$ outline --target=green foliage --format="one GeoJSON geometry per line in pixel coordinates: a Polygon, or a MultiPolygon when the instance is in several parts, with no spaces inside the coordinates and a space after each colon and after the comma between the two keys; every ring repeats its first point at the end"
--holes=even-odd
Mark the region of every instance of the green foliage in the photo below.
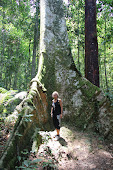
{"type": "Polygon", "coordinates": [[[111,106],[113,106],[113,88],[111,89],[107,89],[110,91],[105,91],[105,96],[109,98],[111,102],[111,106]]]}
{"type": "MultiPolygon", "coordinates": [[[[42,167],[45,168],[49,168],[53,169],[51,168],[56,169],[56,167],[53,163],[51,159],[50,158],[47,162],[43,162],[41,161],[44,161],[41,159],[34,159],[33,161],[28,159],[23,161],[21,166],[17,167],[18,166],[14,167],[18,170],[18,169],[22,169],[29,170],[37,168],[40,166],[41,166],[40,163],[42,162],[42,164],[42,167]]],[[[18,157],[19,160],[21,160],[21,157],[18,157]]]]}
{"type": "Polygon", "coordinates": [[[112,7],[113,7],[113,1],[111,0],[100,0],[102,1],[98,0],[101,2],[105,5],[106,4],[112,7]]]}
{"type": "MultiPolygon", "coordinates": [[[[5,1],[1,3],[0,8],[1,13],[0,18],[0,47],[1,54],[0,55],[0,86],[4,87],[9,90],[10,88],[22,90],[27,89],[31,78],[31,67],[33,51],[33,35],[35,23],[35,12],[33,15],[33,11],[35,11],[35,1],[32,5],[29,0],[23,1],[19,1],[5,0],[5,1]]],[[[37,61],[36,66],[36,68],[38,63],[37,61]]]]}
{"type": "Polygon", "coordinates": [[[109,88],[109,92],[110,91],[112,90],[113,78],[113,59],[112,61],[113,55],[113,46],[112,44],[113,40],[112,36],[113,32],[113,17],[111,15],[111,9],[109,5],[103,5],[102,2],[100,8],[98,8],[97,28],[98,32],[98,36],[99,52],[100,72],[100,85],[103,89],[105,91],[107,90],[105,89],[109,88]],[[108,87],[107,87],[105,77],[105,65],[106,67],[106,74],[108,85],[108,87]]]}
{"type": "Polygon", "coordinates": [[[0,93],[6,93],[7,91],[7,90],[1,87],[0,88],[0,93]]]}
{"type": "Polygon", "coordinates": [[[37,164],[42,160],[40,159],[36,159],[32,161],[28,159],[26,159],[26,156],[30,155],[29,154],[28,150],[24,149],[24,151],[21,151],[21,154],[24,156],[18,156],[18,161],[21,162],[22,160],[22,164],[23,165],[19,166],[14,167],[18,170],[19,169],[28,169],[26,170],[33,168],[31,169],[38,168],[37,164]]]}
{"type": "Polygon", "coordinates": [[[54,164],[52,159],[48,159],[47,161],[43,161],[45,160],[38,158],[37,160],[37,158],[32,160],[28,159],[30,158],[26,159],[26,155],[28,157],[30,155],[31,152],[34,156],[32,157],[35,157],[35,152],[34,154],[31,150],[30,154],[29,152],[27,149],[24,149],[24,151],[21,151],[22,156],[18,156],[18,163],[19,161],[21,165],[19,166],[14,167],[18,170],[21,169],[27,169],[28,170],[38,168],[40,167],[45,168],[57,169],[55,164],[54,164]]]}
{"type": "Polygon", "coordinates": [[[1,117],[3,117],[7,116],[11,113],[13,113],[11,112],[15,110],[14,109],[16,106],[20,101],[20,99],[15,99],[14,96],[18,91],[16,90],[11,90],[7,91],[6,89],[2,88],[0,88],[1,93],[0,94],[0,111],[1,117]]]}
{"type": "Polygon", "coordinates": [[[51,169],[49,168],[53,169],[51,168],[56,169],[57,169],[56,166],[56,164],[55,166],[50,158],[47,162],[43,162],[43,168],[46,168],[51,169]]]}
{"type": "Polygon", "coordinates": [[[84,76],[84,70],[85,66],[84,62],[85,46],[85,34],[84,36],[85,29],[84,24],[85,26],[85,10],[84,5],[85,7],[85,2],[81,0],[77,1],[73,0],[75,1],[70,1],[69,5],[67,6],[66,19],[67,29],[69,40],[69,41],[71,48],[72,54],[77,68],[84,76]]]}

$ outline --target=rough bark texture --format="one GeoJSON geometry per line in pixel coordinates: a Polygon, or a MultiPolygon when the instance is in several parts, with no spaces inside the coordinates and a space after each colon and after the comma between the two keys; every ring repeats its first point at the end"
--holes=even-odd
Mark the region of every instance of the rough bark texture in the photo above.
{"type": "Polygon", "coordinates": [[[37,56],[36,52],[37,54],[38,42],[39,35],[38,26],[38,21],[39,23],[38,15],[38,11],[39,1],[37,0],[36,3],[36,18],[34,30],[34,38],[33,51],[32,65],[31,76],[31,78],[34,78],[36,74],[36,54],[37,56]]]}
{"type": "Polygon", "coordinates": [[[91,82],[95,85],[99,87],[99,72],[98,55],[98,46],[97,39],[96,22],[96,0],[85,0],[85,77],[91,82]]]}
{"type": "MultiPolygon", "coordinates": [[[[37,128],[45,129],[46,127],[46,131],[48,129],[47,124],[48,119],[47,108],[46,91],[39,81],[38,81],[35,79],[34,78],[31,82],[31,87],[29,92],[27,96],[16,108],[13,114],[16,118],[17,115],[17,120],[14,127],[12,134],[11,134],[1,158],[0,163],[0,168],[7,169],[11,169],[11,170],[15,169],[15,165],[19,165],[18,156],[22,156],[21,150],[22,151],[25,149],[31,150],[33,142],[37,134],[38,133],[37,128]]],[[[37,140],[37,144],[41,143],[40,142],[38,137],[37,140]]]]}
{"type": "Polygon", "coordinates": [[[40,37],[40,53],[39,68],[37,76],[41,82],[46,86],[49,103],[49,107],[51,100],[51,94],[54,90],[58,91],[63,101],[63,105],[65,118],[76,126],[78,126],[82,128],[86,128],[88,126],[95,128],[101,132],[105,136],[109,136],[110,140],[113,133],[112,127],[113,115],[113,111],[108,100],[104,96],[103,92],[96,86],[91,83],[85,77],[81,77],[75,66],[71,53],[68,41],[68,39],[65,20],[63,12],[63,4],[62,0],[41,0],[40,5],[41,3],[41,25],[40,32],[41,36],[40,37]]]}

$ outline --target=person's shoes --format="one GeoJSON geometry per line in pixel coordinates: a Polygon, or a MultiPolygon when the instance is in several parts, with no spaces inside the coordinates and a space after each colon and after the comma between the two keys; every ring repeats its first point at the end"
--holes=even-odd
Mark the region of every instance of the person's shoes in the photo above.
{"type": "Polygon", "coordinates": [[[53,137],[57,140],[59,140],[60,136],[61,135],[56,135],[53,137]]]}
{"type": "Polygon", "coordinates": [[[61,135],[56,135],[56,139],[59,140],[60,136],[61,135]]]}

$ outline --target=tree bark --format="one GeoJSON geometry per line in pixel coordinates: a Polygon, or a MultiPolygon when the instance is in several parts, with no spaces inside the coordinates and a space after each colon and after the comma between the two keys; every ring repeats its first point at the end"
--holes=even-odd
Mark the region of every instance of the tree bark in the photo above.
{"type": "Polygon", "coordinates": [[[33,52],[32,65],[31,78],[34,78],[36,74],[36,55],[38,44],[38,34],[39,36],[38,29],[38,2],[39,4],[38,0],[36,2],[36,18],[34,32],[34,41],[33,52]]]}
{"type": "MultiPolygon", "coordinates": [[[[0,78],[2,81],[2,76],[3,64],[2,66],[4,56],[5,44],[5,29],[4,25],[5,13],[3,8],[2,15],[3,19],[2,20],[2,33],[1,31],[2,35],[1,38],[2,36],[2,47],[0,61],[0,78]]],[[[1,83],[2,83],[2,82],[1,81],[1,83]]]]}
{"type": "Polygon", "coordinates": [[[98,47],[97,38],[96,21],[96,0],[85,0],[85,77],[91,82],[95,85],[99,87],[99,73],[98,56],[98,47]]]}
{"type": "Polygon", "coordinates": [[[80,21],[79,16],[79,0],[78,2],[78,69],[80,72],[80,56],[79,58],[80,54],[79,56],[80,52],[80,41],[79,43],[80,40],[79,35],[80,37],[79,32],[79,21],[80,23],[79,19],[80,21]]]}
{"type": "Polygon", "coordinates": [[[109,92],[108,85],[107,73],[106,64],[106,12],[105,14],[105,19],[104,17],[105,21],[105,30],[104,43],[104,62],[105,76],[105,82],[107,90],[107,92],[109,92]]]}
{"type": "Polygon", "coordinates": [[[11,169],[11,170],[15,169],[16,164],[18,167],[18,156],[22,156],[21,151],[24,151],[22,150],[26,149],[29,151],[31,150],[33,141],[35,137],[34,134],[35,132],[38,133],[36,128],[38,128],[40,127],[43,131],[46,127],[46,131],[49,127],[48,122],[47,105],[46,90],[40,82],[36,79],[32,79],[29,92],[27,96],[15,109],[13,114],[18,117],[14,127],[13,131],[10,136],[7,143],[1,158],[0,161],[0,168],[7,169],[11,169]]]}

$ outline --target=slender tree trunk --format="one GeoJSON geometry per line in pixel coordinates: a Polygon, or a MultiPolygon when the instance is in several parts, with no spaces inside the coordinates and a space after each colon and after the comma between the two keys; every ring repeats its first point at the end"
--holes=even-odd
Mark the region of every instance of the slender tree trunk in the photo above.
{"type": "Polygon", "coordinates": [[[2,53],[2,57],[4,57],[5,44],[5,33],[4,35],[5,31],[4,22],[5,16],[5,12],[3,10],[3,14],[2,27],[2,40],[3,46],[2,53]]]}
{"type": "Polygon", "coordinates": [[[85,54],[85,48],[83,44],[82,49],[83,59],[84,63],[83,68],[83,76],[85,76],[85,60],[84,62],[85,54]]]}
{"type": "Polygon", "coordinates": [[[30,78],[31,74],[31,64],[30,60],[31,56],[31,38],[29,41],[29,52],[28,65],[28,75],[30,78]]]}
{"type": "Polygon", "coordinates": [[[29,50],[28,61],[25,69],[26,75],[25,73],[26,86],[25,84],[26,90],[28,88],[28,84],[31,78],[31,65],[30,61],[31,55],[31,39],[30,37],[29,44],[29,50]]]}
{"type": "Polygon", "coordinates": [[[3,65],[2,64],[4,56],[5,44],[5,29],[4,25],[5,13],[3,8],[2,17],[3,17],[2,22],[2,47],[0,61],[0,78],[2,81],[2,75],[3,65]]]}
{"type": "Polygon", "coordinates": [[[24,89],[27,89],[28,77],[27,66],[25,66],[25,80],[24,85],[24,89]]]}
{"type": "MultiPolygon", "coordinates": [[[[17,89],[17,81],[18,77],[17,76],[19,66],[17,66],[15,70],[14,76],[13,89],[17,89]]],[[[16,56],[18,59],[18,54],[19,46],[19,42],[16,47],[16,56]]]]}
{"type": "Polygon", "coordinates": [[[97,38],[96,21],[96,0],[85,0],[85,77],[91,82],[95,85],[99,87],[99,72],[98,55],[98,47],[97,38]]]}
{"type": "MultiPolygon", "coordinates": [[[[7,77],[9,77],[8,82],[9,82],[8,89],[10,89],[12,85],[11,83],[12,77],[12,70],[10,70],[10,75],[7,77]]],[[[8,44],[8,58],[10,58],[10,46],[8,44]]],[[[7,70],[7,72],[8,72],[8,71],[7,70]]]]}
{"type": "Polygon", "coordinates": [[[32,65],[31,78],[34,78],[36,74],[36,55],[38,44],[38,2],[39,4],[38,0],[36,2],[36,18],[34,32],[34,41],[33,52],[32,65]]]}
{"type": "Polygon", "coordinates": [[[12,73],[10,73],[9,80],[9,90],[11,87],[11,85],[12,73]]]}
{"type": "MultiPolygon", "coordinates": [[[[99,75],[100,83],[100,87],[103,88],[102,78],[103,78],[101,73],[102,71],[101,58],[101,53],[100,51],[99,58],[99,65],[100,77],[99,75]]],[[[102,49],[102,46],[99,47],[102,49]]]]}
{"type": "Polygon", "coordinates": [[[80,61],[79,57],[80,49],[79,36],[79,1],[78,3],[78,69],[80,72],[80,62],[79,59],[80,61]]]}
{"type": "Polygon", "coordinates": [[[18,76],[17,78],[17,72],[14,73],[14,78],[13,89],[15,89],[16,91],[17,87],[17,80],[18,76]]]}
{"type": "Polygon", "coordinates": [[[106,62],[106,13],[105,15],[105,32],[104,45],[104,61],[105,75],[105,80],[106,84],[107,92],[109,91],[108,88],[108,82],[107,75],[106,62]]]}
{"type": "Polygon", "coordinates": [[[6,90],[8,86],[8,82],[7,78],[8,76],[7,75],[7,70],[5,73],[5,86],[6,90]]]}

